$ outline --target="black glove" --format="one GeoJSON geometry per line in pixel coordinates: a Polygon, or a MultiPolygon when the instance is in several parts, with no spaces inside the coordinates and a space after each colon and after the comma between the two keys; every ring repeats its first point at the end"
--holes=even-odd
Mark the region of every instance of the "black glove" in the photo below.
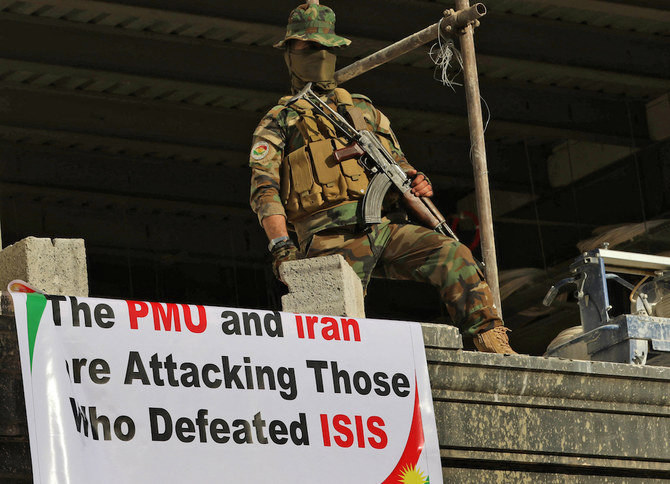
{"type": "Polygon", "coordinates": [[[279,273],[279,266],[284,262],[299,259],[299,255],[298,250],[294,243],[290,240],[280,243],[273,247],[271,252],[273,259],[272,267],[274,275],[277,279],[281,280],[279,273]]]}

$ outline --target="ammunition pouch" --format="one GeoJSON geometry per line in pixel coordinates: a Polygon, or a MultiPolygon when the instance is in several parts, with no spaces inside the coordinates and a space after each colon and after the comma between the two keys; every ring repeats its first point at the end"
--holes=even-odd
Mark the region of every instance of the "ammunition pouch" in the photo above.
{"type": "MultiPolygon", "coordinates": [[[[280,196],[286,210],[289,221],[296,221],[312,213],[349,201],[361,199],[365,194],[369,181],[364,169],[356,159],[349,159],[338,163],[333,156],[334,151],[347,145],[346,139],[337,137],[337,130],[331,122],[313,111],[308,103],[299,101],[292,106],[300,116],[296,125],[305,141],[305,145],[289,153],[283,160],[281,170],[281,185],[280,196]]],[[[338,106],[344,104],[348,114],[357,130],[366,128],[362,112],[353,106],[350,95],[342,89],[336,89],[335,93],[338,106]]]]}

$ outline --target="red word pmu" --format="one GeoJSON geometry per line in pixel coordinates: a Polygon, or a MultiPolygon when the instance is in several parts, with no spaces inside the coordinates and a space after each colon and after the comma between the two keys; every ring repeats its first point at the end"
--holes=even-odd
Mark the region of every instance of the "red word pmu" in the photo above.
{"type": "Polygon", "coordinates": [[[140,301],[131,301],[127,301],[131,329],[139,329],[138,319],[152,317],[155,331],[173,331],[180,332],[182,329],[182,320],[187,330],[193,333],[200,333],[204,332],[207,326],[206,310],[203,306],[197,305],[197,315],[192,314],[192,308],[186,304],[176,304],[148,303],[140,301]]]}

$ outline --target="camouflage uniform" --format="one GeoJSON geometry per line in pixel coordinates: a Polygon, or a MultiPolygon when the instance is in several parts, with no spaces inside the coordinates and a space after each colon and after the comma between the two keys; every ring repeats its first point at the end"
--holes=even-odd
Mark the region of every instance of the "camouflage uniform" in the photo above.
{"type": "MultiPolygon", "coordinates": [[[[457,241],[426,228],[409,223],[404,218],[389,213],[383,218],[382,223],[363,227],[360,220],[359,199],[349,199],[297,219],[288,214],[281,195],[287,171],[283,171],[288,155],[305,145],[306,141],[298,128],[300,112],[283,104],[287,98],[283,98],[261,121],[254,133],[250,165],[252,174],[250,202],[260,221],[271,215],[287,216],[288,227],[295,231],[302,253],[307,257],[341,254],[357,273],[366,289],[373,272],[387,278],[426,282],[437,288],[454,323],[465,333],[472,335],[503,324],[496,312],[491,292],[469,250],[457,241]]],[[[407,162],[387,119],[365,96],[353,94],[351,98],[354,107],[362,112],[367,129],[375,133],[405,171],[412,168],[407,162]]],[[[347,41],[326,28],[335,21],[331,10],[319,6],[313,15],[322,15],[312,24],[304,21],[305,11],[316,6],[302,6],[303,13],[292,19],[294,31],[302,29],[301,34],[292,34],[291,23],[285,40],[292,38],[316,41],[328,46],[347,45],[347,41]]],[[[332,91],[323,95],[331,106],[346,117],[347,112],[339,102],[339,96],[332,91]]],[[[283,41],[275,45],[281,48],[283,41]]]]}

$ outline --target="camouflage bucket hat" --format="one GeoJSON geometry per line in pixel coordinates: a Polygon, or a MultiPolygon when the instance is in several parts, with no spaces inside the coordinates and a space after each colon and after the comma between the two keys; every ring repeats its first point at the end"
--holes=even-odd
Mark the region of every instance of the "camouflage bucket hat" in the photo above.
{"type": "Polygon", "coordinates": [[[351,42],[350,40],[335,34],[335,13],[329,7],[316,4],[302,4],[293,10],[289,16],[286,35],[284,39],[273,46],[277,48],[281,48],[285,46],[286,41],[293,39],[316,42],[327,47],[341,47],[348,46],[351,42]]]}

